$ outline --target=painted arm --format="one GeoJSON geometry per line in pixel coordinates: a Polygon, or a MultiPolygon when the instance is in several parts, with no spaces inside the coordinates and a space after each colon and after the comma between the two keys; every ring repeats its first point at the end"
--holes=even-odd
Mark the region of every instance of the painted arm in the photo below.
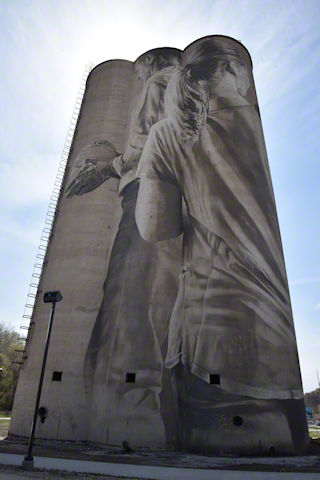
{"type": "Polygon", "coordinates": [[[121,157],[121,164],[114,165],[120,177],[124,176],[127,172],[137,168],[142,152],[144,146],[146,142],[148,134],[152,126],[163,116],[164,108],[164,92],[167,85],[157,82],[149,82],[145,86],[141,94],[141,96],[131,122],[130,131],[129,143],[124,153],[121,157]]]}
{"type": "Polygon", "coordinates": [[[182,232],[182,198],[181,193],[178,187],[172,183],[164,181],[154,180],[146,178],[141,178],[136,208],[136,221],[140,234],[144,240],[154,243],[179,236],[182,232]]]}

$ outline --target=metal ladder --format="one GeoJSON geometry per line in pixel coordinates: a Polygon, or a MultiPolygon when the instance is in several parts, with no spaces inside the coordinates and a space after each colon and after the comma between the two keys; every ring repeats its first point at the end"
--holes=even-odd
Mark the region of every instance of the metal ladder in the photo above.
{"type": "Polygon", "coordinates": [[[92,63],[88,62],[85,67],[70,122],[56,176],[46,215],[34,266],[28,291],[27,298],[20,326],[20,340],[24,342],[24,347],[21,349],[16,349],[18,359],[12,363],[23,365],[27,358],[27,347],[30,339],[34,324],[34,310],[38,297],[41,292],[39,287],[42,271],[46,264],[46,254],[49,243],[52,236],[52,231],[57,211],[58,202],[62,193],[62,187],[65,176],[68,170],[68,161],[78,120],[86,85],[87,78],[93,67],[92,63]]]}

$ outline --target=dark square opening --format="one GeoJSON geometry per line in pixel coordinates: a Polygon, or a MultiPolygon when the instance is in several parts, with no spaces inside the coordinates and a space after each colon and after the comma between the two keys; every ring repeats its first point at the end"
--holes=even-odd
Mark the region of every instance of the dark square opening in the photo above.
{"type": "Polygon", "coordinates": [[[135,373],[127,373],[126,376],[126,383],[135,383],[136,375],[135,373]]]}
{"type": "Polygon", "coordinates": [[[218,374],[210,374],[210,384],[216,385],[220,385],[220,375],[218,374]]]}
{"type": "Polygon", "coordinates": [[[52,381],[60,381],[61,383],[62,376],[62,372],[56,371],[54,371],[52,375],[52,381]]]}

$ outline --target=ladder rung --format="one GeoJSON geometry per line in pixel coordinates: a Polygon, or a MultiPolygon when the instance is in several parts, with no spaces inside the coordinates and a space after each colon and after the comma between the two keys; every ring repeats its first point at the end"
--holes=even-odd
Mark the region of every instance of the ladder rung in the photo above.
{"type": "MultiPolygon", "coordinates": [[[[77,125],[81,116],[81,111],[84,96],[89,74],[93,67],[91,62],[86,64],[77,95],[76,100],[70,121],[69,126],[59,163],[58,168],[47,211],[36,257],[36,261],[32,275],[32,280],[28,289],[36,289],[36,294],[29,290],[27,298],[34,299],[34,304],[27,303],[25,306],[25,311],[22,318],[30,321],[29,326],[21,325],[19,329],[28,330],[27,337],[20,337],[20,339],[28,343],[30,327],[36,322],[32,321],[33,313],[36,303],[37,294],[41,292],[39,285],[43,268],[46,266],[45,256],[49,242],[53,235],[52,231],[56,217],[59,213],[58,204],[65,189],[64,180],[69,168],[68,161],[70,156],[73,151],[73,146],[74,136],[77,131],[77,125]],[[26,313],[28,309],[32,312],[26,313]]],[[[11,362],[22,365],[24,362],[11,362]]],[[[16,350],[22,352],[26,350],[16,350]]],[[[26,355],[23,359],[27,359],[26,355]]]]}
{"type": "Polygon", "coordinates": [[[35,322],[33,322],[31,321],[28,326],[22,325],[21,324],[20,329],[27,330],[29,330],[31,327],[35,322]]]}

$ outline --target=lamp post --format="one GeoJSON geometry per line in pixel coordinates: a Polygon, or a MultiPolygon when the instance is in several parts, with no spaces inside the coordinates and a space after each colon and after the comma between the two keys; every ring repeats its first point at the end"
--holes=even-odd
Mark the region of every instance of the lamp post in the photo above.
{"type": "Polygon", "coordinates": [[[32,455],[32,450],[35,431],[41,394],[44,375],[45,371],[46,363],[48,352],[50,339],[54,316],[56,303],[61,301],[63,298],[60,291],[49,291],[44,294],[44,303],[51,303],[52,307],[48,327],[46,341],[39,383],[36,401],[33,419],[27,454],[22,462],[22,466],[27,467],[34,467],[34,461],[32,455]]]}

